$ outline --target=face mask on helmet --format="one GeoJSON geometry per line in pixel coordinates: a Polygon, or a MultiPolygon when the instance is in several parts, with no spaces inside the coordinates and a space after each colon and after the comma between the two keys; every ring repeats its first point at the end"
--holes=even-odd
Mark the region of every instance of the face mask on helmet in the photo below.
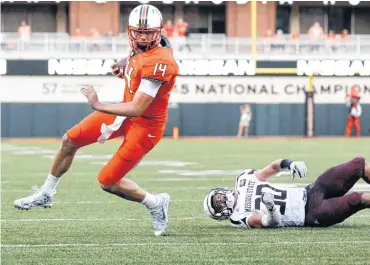
{"type": "Polygon", "coordinates": [[[219,189],[213,189],[206,197],[204,201],[204,210],[208,216],[214,219],[221,220],[225,220],[229,218],[232,214],[234,209],[235,199],[233,191],[229,189],[217,188],[219,189]]]}
{"type": "Polygon", "coordinates": [[[142,29],[138,28],[128,27],[128,34],[131,48],[137,51],[147,51],[159,45],[160,39],[160,29],[142,29]]]}

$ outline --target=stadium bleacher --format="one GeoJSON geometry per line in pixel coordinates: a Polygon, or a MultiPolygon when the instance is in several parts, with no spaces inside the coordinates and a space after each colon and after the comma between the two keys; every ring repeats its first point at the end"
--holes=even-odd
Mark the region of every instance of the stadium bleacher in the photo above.
{"type": "MultiPolygon", "coordinates": [[[[33,33],[30,41],[25,42],[20,39],[16,33],[3,32],[1,34],[0,41],[2,49],[2,57],[7,59],[18,58],[33,58],[66,57],[71,58],[81,56],[88,58],[99,57],[109,57],[116,58],[128,53],[129,49],[127,37],[124,33],[117,37],[98,37],[100,38],[89,37],[78,39],[72,37],[67,33],[33,33]]],[[[319,40],[311,41],[308,35],[304,34],[298,39],[291,40],[290,35],[283,35],[283,39],[273,39],[257,38],[257,51],[260,59],[292,60],[303,58],[332,59],[338,58],[343,59],[355,57],[370,58],[370,35],[352,35],[346,40],[338,39],[333,41],[323,38],[319,40]]],[[[181,52],[176,50],[176,38],[171,40],[177,54],[182,58],[241,58],[250,57],[251,51],[252,39],[247,37],[228,37],[224,34],[202,34],[196,33],[191,35],[187,38],[185,43],[191,47],[191,54],[186,49],[181,52]]]]}

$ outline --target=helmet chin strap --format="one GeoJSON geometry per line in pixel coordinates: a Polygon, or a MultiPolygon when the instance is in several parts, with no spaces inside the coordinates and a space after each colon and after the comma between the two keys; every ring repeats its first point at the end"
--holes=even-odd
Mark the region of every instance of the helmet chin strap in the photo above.
{"type": "Polygon", "coordinates": [[[139,48],[140,50],[140,51],[144,52],[153,48],[154,42],[153,40],[149,45],[145,44],[143,44],[137,43],[138,50],[139,48]]]}
{"type": "Polygon", "coordinates": [[[147,48],[147,45],[143,44],[139,44],[138,42],[137,46],[141,51],[145,52],[147,48]]]}

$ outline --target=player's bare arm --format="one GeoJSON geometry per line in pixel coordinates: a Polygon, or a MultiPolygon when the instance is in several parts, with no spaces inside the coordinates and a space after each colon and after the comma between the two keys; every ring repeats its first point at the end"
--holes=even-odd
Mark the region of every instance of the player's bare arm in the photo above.
{"type": "Polygon", "coordinates": [[[256,214],[254,215],[252,215],[248,220],[248,224],[250,228],[262,228],[262,223],[261,223],[263,215],[258,214],[258,215],[256,214]]]}
{"type": "Polygon", "coordinates": [[[141,115],[149,105],[150,105],[154,98],[151,96],[146,94],[146,93],[138,91],[135,95],[133,101],[125,103],[118,103],[114,104],[100,103],[96,109],[98,111],[110,114],[121,116],[137,117],[141,115]]]}
{"type": "Polygon", "coordinates": [[[305,163],[300,161],[294,161],[287,159],[278,159],[273,162],[261,170],[260,169],[257,173],[256,171],[256,176],[258,179],[262,181],[266,181],[270,178],[274,176],[281,171],[285,171],[290,170],[293,178],[297,177],[301,178],[306,176],[307,174],[307,169],[305,163]]]}
{"type": "Polygon", "coordinates": [[[275,227],[279,224],[281,217],[281,213],[280,215],[279,211],[273,210],[275,211],[271,211],[271,213],[260,215],[261,214],[251,216],[248,220],[248,224],[250,228],[259,228],[257,229],[266,228],[271,228],[275,227]]]}
{"type": "Polygon", "coordinates": [[[135,117],[140,116],[147,108],[152,102],[158,90],[162,83],[160,81],[143,79],[141,84],[132,101],[130,102],[110,104],[108,103],[101,103],[99,100],[95,90],[92,86],[86,86],[81,89],[82,94],[86,96],[89,104],[94,110],[109,114],[120,116],[124,116],[135,117]]]}

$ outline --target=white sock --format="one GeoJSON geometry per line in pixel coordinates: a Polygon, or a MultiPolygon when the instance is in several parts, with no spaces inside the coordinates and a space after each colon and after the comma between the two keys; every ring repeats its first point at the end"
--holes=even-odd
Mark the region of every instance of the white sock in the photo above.
{"type": "Polygon", "coordinates": [[[146,206],[148,208],[152,208],[156,206],[157,206],[158,203],[157,196],[147,192],[146,193],[145,197],[141,203],[142,204],[146,206]]]}
{"type": "Polygon", "coordinates": [[[44,192],[51,195],[52,194],[53,194],[56,189],[56,187],[58,184],[60,180],[60,178],[58,178],[49,173],[48,177],[47,177],[45,182],[42,188],[43,192],[44,192]]]}

